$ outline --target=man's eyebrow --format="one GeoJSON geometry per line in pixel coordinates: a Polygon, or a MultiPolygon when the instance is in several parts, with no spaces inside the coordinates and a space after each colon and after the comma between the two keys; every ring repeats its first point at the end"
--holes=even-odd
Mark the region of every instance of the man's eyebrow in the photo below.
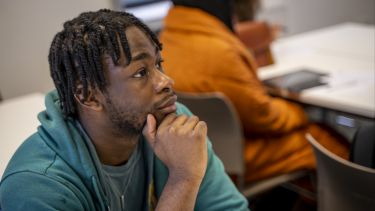
{"type": "MultiPolygon", "coordinates": [[[[148,58],[152,57],[151,56],[149,53],[145,52],[142,52],[136,55],[137,56],[132,57],[132,61],[137,61],[142,60],[148,58]]],[[[155,49],[155,56],[160,57],[160,54],[158,49],[155,49]]]]}
{"type": "Polygon", "coordinates": [[[144,60],[142,59],[150,58],[151,56],[150,54],[146,52],[143,52],[136,55],[137,56],[132,57],[132,61],[131,59],[132,63],[134,61],[144,60]]]}

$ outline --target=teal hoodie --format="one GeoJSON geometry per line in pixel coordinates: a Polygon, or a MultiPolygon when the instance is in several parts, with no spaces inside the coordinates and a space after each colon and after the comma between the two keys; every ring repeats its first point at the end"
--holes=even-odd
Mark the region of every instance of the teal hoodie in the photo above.
{"type": "MultiPolygon", "coordinates": [[[[100,172],[93,156],[89,151],[85,138],[74,119],[64,119],[60,109],[58,96],[56,91],[52,91],[47,95],[45,100],[46,110],[37,115],[41,124],[38,128],[37,132],[30,136],[17,150],[10,161],[3,175],[0,185],[0,211],[34,210],[111,210],[106,195],[106,187],[102,186],[100,172]]],[[[225,172],[221,162],[213,152],[211,144],[208,139],[208,167],[200,188],[196,202],[195,210],[248,210],[246,200],[237,190],[225,172]]],[[[152,165],[147,166],[148,188],[146,210],[153,210],[162,192],[168,178],[168,168],[153,154],[148,145],[147,159],[152,165]]],[[[181,104],[177,104],[177,113],[191,115],[190,111],[181,104]]],[[[146,145],[147,141],[142,138],[146,145]]]]}

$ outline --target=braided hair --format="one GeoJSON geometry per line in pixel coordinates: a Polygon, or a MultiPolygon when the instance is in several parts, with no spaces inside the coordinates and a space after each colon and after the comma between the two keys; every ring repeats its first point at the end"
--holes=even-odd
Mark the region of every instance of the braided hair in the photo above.
{"type": "Polygon", "coordinates": [[[50,72],[59,96],[62,110],[64,117],[75,117],[77,114],[76,104],[74,100],[74,94],[77,94],[77,85],[82,83],[83,101],[87,100],[88,94],[88,90],[97,88],[104,93],[106,87],[106,80],[104,75],[102,59],[104,55],[110,56],[116,66],[119,64],[120,54],[121,47],[126,57],[128,65],[131,61],[131,52],[125,31],[128,27],[135,26],[142,30],[151,40],[160,51],[162,47],[155,34],[142,22],[130,13],[108,10],[110,9],[102,9],[95,12],[86,12],[71,20],[64,23],[64,29],[56,34],[52,42],[48,58],[50,67],[50,72]]]}

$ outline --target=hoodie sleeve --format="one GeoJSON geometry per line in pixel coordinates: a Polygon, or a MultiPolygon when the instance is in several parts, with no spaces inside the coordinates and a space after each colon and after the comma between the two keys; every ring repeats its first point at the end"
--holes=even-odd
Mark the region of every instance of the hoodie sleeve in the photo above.
{"type": "Polygon", "coordinates": [[[216,211],[225,210],[237,210],[239,211],[248,210],[248,203],[246,199],[237,189],[229,177],[226,173],[222,162],[214,153],[211,142],[207,138],[208,146],[208,164],[205,176],[201,185],[198,195],[195,208],[194,210],[216,211]]]}
{"type": "Polygon", "coordinates": [[[51,210],[70,210],[72,211],[85,210],[77,196],[65,185],[44,175],[31,172],[21,172],[9,176],[4,180],[2,182],[0,186],[0,210],[5,211],[17,211],[26,210],[30,211],[51,210]]]}

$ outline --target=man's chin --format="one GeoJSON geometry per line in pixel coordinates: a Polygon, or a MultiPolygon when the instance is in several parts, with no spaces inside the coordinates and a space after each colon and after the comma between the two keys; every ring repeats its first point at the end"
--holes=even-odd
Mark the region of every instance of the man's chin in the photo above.
{"type": "Polygon", "coordinates": [[[158,112],[156,112],[153,114],[156,119],[157,125],[158,127],[165,118],[167,116],[172,113],[176,113],[174,112],[164,113],[158,112]]]}
{"type": "MultiPolygon", "coordinates": [[[[164,120],[166,116],[172,113],[176,113],[174,112],[166,113],[156,112],[152,112],[154,113],[150,113],[155,117],[156,121],[156,123],[157,125],[155,126],[159,127],[159,126],[163,120],[164,120]]],[[[147,122],[146,117],[144,123],[144,124],[142,128],[144,128],[145,124],[146,126],[146,120],[147,122]]]]}

